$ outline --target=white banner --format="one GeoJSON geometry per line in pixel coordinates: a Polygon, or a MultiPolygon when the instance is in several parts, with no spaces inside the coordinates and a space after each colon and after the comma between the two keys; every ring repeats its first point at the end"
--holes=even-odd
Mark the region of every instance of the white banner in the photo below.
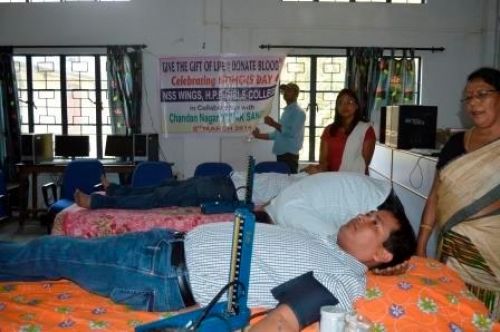
{"type": "Polygon", "coordinates": [[[163,134],[216,134],[220,135],[247,134],[254,128],[259,120],[270,113],[273,99],[277,91],[276,87],[285,56],[267,55],[220,55],[216,56],[186,57],[168,57],[160,58],[160,96],[163,115],[163,134]]]}

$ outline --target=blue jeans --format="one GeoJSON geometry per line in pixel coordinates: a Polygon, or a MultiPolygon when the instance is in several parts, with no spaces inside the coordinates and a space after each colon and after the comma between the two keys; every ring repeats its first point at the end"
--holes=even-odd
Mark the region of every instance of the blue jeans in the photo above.
{"type": "Polygon", "coordinates": [[[171,265],[171,242],[182,241],[173,237],[173,232],[165,229],[154,229],[147,232],[131,233],[115,236],[88,239],[60,236],[43,236],[25,244],[6,242],[0,242],[0,281],[23,281],[69,279],[91,292],[111,298],[114,302],[128,305],[137,310],[158,311],[177,310],[184,307],[177,279],[177,274],[184,273],[171,265]]]}
{"type": "Polygon", "coordinates": [[[230,201],[237,199],[236,192],[234,185],[230,177],[226,176],[207,176],[203,177],[195,177],[180,181],[174,180],[168,180],[163,182],[156,186],[134,188],[121,186],[113,184],[108,188],[107,195],[91,194],[91,209],[108,208],[137,209],[147,209],[172,206],[199,206],[202,202],[219,200],[230,201]]]}

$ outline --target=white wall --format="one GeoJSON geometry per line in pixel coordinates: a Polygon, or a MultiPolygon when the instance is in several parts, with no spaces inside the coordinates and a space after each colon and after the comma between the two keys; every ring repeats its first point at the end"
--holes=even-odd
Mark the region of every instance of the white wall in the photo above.
{"type": "MultiPolygon", "coordinates": [[[[429,0],[427,5],[407,5],[282,2],[277,0],[133,0],[127,3],[66,3],[0,4],[0,45],[129,44],[144,44],[148,45],[144,58],[144,81],[145,85],[143,132],[160,131],[160,112],[157,87],[157,60],[162,55],[193,55],[227,53],[268,53],[258,48],[261,44],[419,47],[446,47],[442,53],[419,52],[423,60],[422,87],[422,104],[439,105],[438,127],[461,127],[459,100],[466,75],[478,66],[498,63],[498,46],[495,42],[498,0],[429,0]]],[[[246,153],[253,153],[258,160],[272,159],[271,142],[249,142],[244,138],[177,138],[165,137],[160,144],[169,161],[175,162],[175,170],[182,175],[190,176],[196,164],[202,161],[217,160],[229,161],[235,168],[243,168],[246,153]]],[[[307,54],[305,50],[281,49],[272,52],[307,54]]],[[[272,113],[277,116],[277,106],[272,113]]],[[[320,53],[316,50],[308,52],[320,53]]]]}

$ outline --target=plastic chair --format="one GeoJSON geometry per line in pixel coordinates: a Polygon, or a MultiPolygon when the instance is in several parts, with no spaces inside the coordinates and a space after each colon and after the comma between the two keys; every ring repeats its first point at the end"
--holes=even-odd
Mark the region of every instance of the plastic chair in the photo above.
{"type": "Polygon", "coordinates": [[[0,169],[0,221],[2,221],[8,219],[10,215],[9,197],[8,195],[7,188],[4,175],[2,171],[0,169]]]}
{"type": "Polygon", "coordinates": [[[221,175],[225,175],[223,176],[229,175],[233,170],[233,169],[229,164],[222,162],[204,162],[206,163],[202,163],[197,166],[194,172],[194,176],[202,176],[221,175]]]}
{"type": "Polygon", "coordinates": [[[73,160],[65,167],[60,188],[60,193],[59,198],[57,192],[57,184],[53,182],[48,183],[42,186],[42,192],[44,201],[48,209],[47,215],[43,218],[48,228],[49,233],[55,215],[61,211],[74,203],[74,192],[78,189],[84,193],[89,194],[97,190],[101,181],[101,177],[104,173],[104,168],[101,162],[96,159],[86,159],[82,160],[73,160]]]}
{"type": "Polygon", "coordinates": [[[285,163],[284,162],[272,161],[262,161],[264,162],[260,162],[255,165],[255,173],[267,173],[271,172],[278,173],[290,174],[290,170],[289,166],[285,163]]]}
{"type": "Polygon", "coordinates": [[[171,164],[163,161],[145,161],[140,163],[136,166],[132,175],[131,184],[132,187],[139,187],[155,185],[162,181],[173,177],[172,169],[171,164]]]}

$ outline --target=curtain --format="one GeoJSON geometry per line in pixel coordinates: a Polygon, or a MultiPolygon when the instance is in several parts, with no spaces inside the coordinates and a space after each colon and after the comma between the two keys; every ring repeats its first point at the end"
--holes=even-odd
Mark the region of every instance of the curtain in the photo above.
{"type": "Polygon", "coordinates": [[[7,180],[10,181],[14,179],[16,173],[15,166],[20,160],[20,116],[16,84],[15,69],[13,59],[13,50],[9,47],[0,47],[0,166],[5,175],[7,180]]]}
{"type": "Polygon", "coordinates": [[[108,85],[111,121],[113,134],[117,134],[128,135],[141,132],[141,113],[142,91],[142,50],[139,48],[134,48],[130,51],[128,47],[114,46],[107,49],[107,61],[108,85]]]}
{"type": "Polygon", "coordinates": [[[404,53],[403,58],[397,59],[393,57],[382,57],[379,61],[379,71],[380,73],[376,89],[375,100],[372,110],[371,120],[375,125],[375,129],[378,135],[380,135],[380,118],[381,116],[380,107],[390,105],[400,105],[404,104],[409,105],[416,103],[415,84],[415,69],[416,67],[413,52],[412,51],[409,58],[404,53]]]}
{"type": "Polygon", "coordinates": [[[376,90],[376,101],[377,107],[389,105],[411,104],[415,104],[415,60],[412,54],[411,58],[405,56],[399,60],[393,57],[384,57],[380,59],[379,64],[380,74],[376,90]]]}
{"type": "Polygon", "coordinates": [[[355,92],[360,102],[362,111],[362,118],[367,121],[371,119],[371,114],[375,101],[375,93],[379,77],[379,66],[378,61],[383,55],[383,48],[352,48],[348,49],[346,75],[346,86],[355,92]]]}

